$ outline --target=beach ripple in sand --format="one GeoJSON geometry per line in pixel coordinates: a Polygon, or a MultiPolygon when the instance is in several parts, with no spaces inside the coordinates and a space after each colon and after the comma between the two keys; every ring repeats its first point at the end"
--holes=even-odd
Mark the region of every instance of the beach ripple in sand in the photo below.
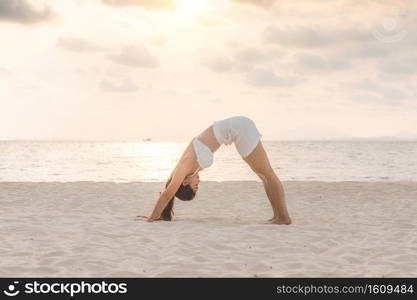
{"type": "Polygon", "coordinates": [[[288,207],[294,223],[288,227],[261,223],[271,217],[271,208],[260,182],[225,182],[202,182],[196,200],[189,202],[175,201],[175,220],[171,222],[152,222],[134,221],[134,215],[150,213],[164,183],[75,182],[71,183],[0,182],[0,276],[6,277],[272,277],[417,277],[417,239],[415,234],[417,225],[417,182],[284,182],[288,207]]]}

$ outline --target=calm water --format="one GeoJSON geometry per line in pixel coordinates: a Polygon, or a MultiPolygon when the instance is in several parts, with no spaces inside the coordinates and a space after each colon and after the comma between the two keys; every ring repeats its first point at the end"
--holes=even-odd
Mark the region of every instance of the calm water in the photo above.
{"type": "MultiPolygon", "coordinates": [[[[137,142],[4,142],[0,143],[0,181],[113,181],[118,182],[141,181],[165,181],[185,148],[187,143],[137,142]]],[[[272,166],[281,180],[356,181],[417,181],[417,142],[411,141],[279,141],[263,141],[272,166]]],[[[239,156],[234,145],[226,146],[222,145],[215,155],[215,160],[212,166],[200,172],[200,179],[216,181],[235,180],[260,180],[239,156]]]]}

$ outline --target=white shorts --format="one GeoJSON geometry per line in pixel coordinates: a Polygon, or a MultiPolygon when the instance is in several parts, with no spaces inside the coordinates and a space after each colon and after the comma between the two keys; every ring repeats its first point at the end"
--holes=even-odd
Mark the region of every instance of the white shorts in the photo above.
{"type": "Polygon", "coordinates": [[[213,128],[214,134],[219,144],[230,145],[233,141],[236,148],[239,153],[242,157],[246,157],[251,153],[258,143],[262,135],[260,133],[257,128],[255,124],[250,118],[243,116],[235,116],[228,118],[213,122],[213,128]]]}

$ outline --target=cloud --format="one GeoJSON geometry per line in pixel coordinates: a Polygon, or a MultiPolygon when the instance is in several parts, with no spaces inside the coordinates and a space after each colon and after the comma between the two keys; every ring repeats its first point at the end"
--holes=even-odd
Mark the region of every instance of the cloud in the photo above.
{"type": "Polygon", "coordinates": [[[11,75],[13,73],[8,69],[0,67],[0,76],[5,76],[3,77],[11,75]]]}
{"type": "Polygon", "coordinates": [[[231,58],[225,55],[224,55],[217,53],[216,54],[212,54],[206,56],[200,60],[200,63],[204,65],[212,71],[218,73],[229,72],[236,68],[235,64],[231,58]]]}
{"type": "Polygon", "coordinates": [[[164,36],[159,35],[155,35],[150,37],[149,36],[149,40],[152,45],[159,47],[165,47],[167,40],[164,36]]]}
{"type": "Polygon", "coordinates": [[[333,71],[347,69],[351,67],[350,62],[344,58],[323,57],[319,55],[313,54],[296,54],[296,67],[301,71],[311,71],[315,72],[320,71],[333,71]]]}
{"type": "Polygon", "coordinates": [[[260,49],[253,47],[247,47],[239,44],[232,47],[232,52],[228,50],[225,54],[223,51],[211,51],[201,50],[197,52],[201,55],[200,63],[213,72],[220,73],[234,72],[237,73],[245,73],[245,83],[259,87],[290,86],[298,84],[304,80],[291,76],[279,77],[272,71],[258,66],[260,65],[271,64],[278,58],[282,57],[282,53],[276,49],[260,49]]]}
{"type": "Polygon", "coordinates": [[[374,40],[374,41],[365,42],[350,46],[345,48],[338,53],[339,56],[346,58],[359,59],[378,58],[388,56],[390,52],[390,49],[388,49],[378,41],[374,40]]]}
{"type": "Polygon", "coordinates": [[[416,73],[417,55],[407,55],[403,56],[397,55],[389,59],[384,60],[380,63],[379,67],[383,74],[388,78],[401,78],[412,75],[416,73]]]}
{"type": "Polygon", "coordinates": [[[176,5],[177,0],[101,0],[102,3],[112,6],[122,7],[127,6],[138,6],[151,10],[160,10],[171,9],[175,8],[175,3],[176,5]]]}
{"type": "MultiPolygon", "coordinates": [[[[175,9],[179,1],[180,0],[99,0],[103,3],[107,5],[119,7],[130,6],[139,6],[148,9],[152,10],[156,10],[175,9]]],[[[228,0],[231,2],[239,4],[247,4],[256,6],[264,8],[271,8],[276,1],[277,0],[228,0]]]]}
{"type": "Polygon", "coordinates": [[[394,87],[379,84],[369,79],[365,78],[363,79],[357,80],[347,85],[350,90],[354,89],[354,94],[352,94],[351,99],[358,102],[369,102],[382,104],[393,105],[397,104],[401,101],[413,97],[413,89],[394,87]],[[356,89],[359,92],[355,92],[356,89]]]}
{"type": "Polygon", "coordinates": [[[268,51],[260,50],[256,48],[252,47],[248,47],[239,50],[236,52],[236,56],[235,56],[237,60],[246,63],[254,64],[265,63],[270,62],[275,59],[282,56],[282,53],[277,50],[268,51]]]}
{"type": "Polygon", "coordinates": [[[356,102],[367,104],[375,104],[392,106],[396,106],[400,104],[399,102],[404,98],[402,94],[397,97],[392,98],[388,95],[379,95],[367,93],[357,93],[359,94],[354,94],[350,96],[350,99],[356,102]]]}
{"type": "Polygon", "coordinates": [[[339,46],[351,42],[369,41],[372,37],[369,32],[362,32],[358,30],[349,28],[343,28],[336,30],[327,28],[313,28],[312,25],[308,27],[299,25],[297,26],[289,26],[282,28],[268,25],[262,33],[261,38],[265,44],[275,44],[287,47],[313,47],[339,46]]]}
{"type": "Polygon", "coordinates": [[[212,98],[210,102],[215,104],[219,104],[224,102],[222,99],[218,98],[212,98]]]}
{"type": "Polygon", "coordinates": [[[312,124],[301,126],[294,125],[287,128],[283,133],[283,134],[287,140],[328,140],[345,138],[349,138],[352,136],[345,131],[336,128],[328,127],[319,126],[321,125],[312,124]],[[294,128],[292,127],[297,126],[294,128]]]}
{"type": "Polygon", "coordinates": [[[265,69],[257,69],[252,71],[247,74],[246,81],[248,84],[260,87],[264,87],[285,86],[289,86],[297,84],[302,81],[293,77],[279,77],[272,71],[265,69]]]}
{"type": "Polygon", "coordinates": [[[132,67],[143,68],[155,68],[159,66],[158,60],[148,51],[144,45],[137,45],[135,46],[128,46],[122,47],[121,52],[118,54],[109,56],[109,59],[116,63],[132,67]]]}
{"type": "Polygon", "coordinates": [[[241,47],[242,47],[242,43],[235,40],[229,40],[231,41],[227,41],[225,44],[226,47],[232,49],[237,49],[241,47]]]}
{"type": "Polygon", "coordinates": [[[282,57],[282,53],[275,49],[270,50],[266,49],[260,49],[253,47],[248,47],[239,44],[231,46],[226,44],[226,46],[233,49],[231,51],[217,50],[212,51],[200,50],[197,52],[200,57],[199,62],[212,71],[217,73],[232,72],[248,72],[254,69],[255,66],[260,64],[271,63],[276,59],[282,57]]]}
{"type": "Polygon", "coordinates": [[[299,26],[295,28],[286,28],[286,29],[269,26],[262,32],[262,38],[265,43],[277,44],[282,45],[288,47],[319,47],[326,46],[332,42],[332,38],[323,32],[315,30],[310,28],[299,26]]]}
{"type": "Polygon", "coordinates": [[[118,84],[106,79],[104,79],[100,82],[99,86],[102,91],[107,92],[108,92],[129,93],[137,91],[138,89],[137,85],[131,80],[129,79],[124,79],[122,83],[118,84]]]}
{"type": "Polygon", "coordinates": [[[42,11],[34,7],[26,0],[0,0],[0,21],[4,21],[15,22],[23,24],[32,24],[47,21],[53,18],[55,14],[50,7],[45,4],[44,3],[42,11]]]}
{"type": "Polygon", "coordinates": [[[57,47],[63,48],[63,49],[76,52],[95,52],[105,50],[105,47],[102,46],[94,43],[88,40],[83,39],[69,36],[70,37],[62,37],[58,39],[56,43],[57,47]]]}
{"type": "Polygon", "coordinates": [[[211,15],[206,14],[198,17],[197,20],[200,25],[207,27],[217,27],[226,26],[232,24],[226,18],[222,18],[219,16],[215,16],[215,14],[211,14],[211,15]]]}
{"type": "Polygon", "coordinates": [[[264,8],[269,8],[273,6],[276,1],[277,0],[229,0],[232,2],[242,4],[249,4],[257,6],[264,8]]]}
{"type": "Polygon", "coordinates": [[[375,82],[368,79],[362,79],[354,82],[349,85],[350,88],[354,88],[354,89],[370,91],[375,92],[379,92],[382,90],[382,86],[378,84],[375,83],[375,82]]]}
{"type": "Polygon", "coordinates": [[[203,88],[199,88],[198,90],[197,88],[197,92],[201,94],[211,94],[211,91],[207,89],[203,88]]]}

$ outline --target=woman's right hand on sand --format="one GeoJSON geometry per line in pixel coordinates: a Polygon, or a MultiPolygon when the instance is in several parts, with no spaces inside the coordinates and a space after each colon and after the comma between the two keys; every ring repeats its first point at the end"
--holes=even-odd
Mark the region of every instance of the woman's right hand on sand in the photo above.
{"type": "Polygon", "coordinates": [[[141,220],[151,222],[156,220],[154,219],[152,219],[147,216],[145,216],[138,215],[135,220],[141,220]]]}
{"type": "Polygon", "coordinates": [[[135,220],[143,220],[149,222],[164,220],[160,217],[156,219],[152,218],[151,218],[147,216],[145,216],[138,215],[135,220]]]}

